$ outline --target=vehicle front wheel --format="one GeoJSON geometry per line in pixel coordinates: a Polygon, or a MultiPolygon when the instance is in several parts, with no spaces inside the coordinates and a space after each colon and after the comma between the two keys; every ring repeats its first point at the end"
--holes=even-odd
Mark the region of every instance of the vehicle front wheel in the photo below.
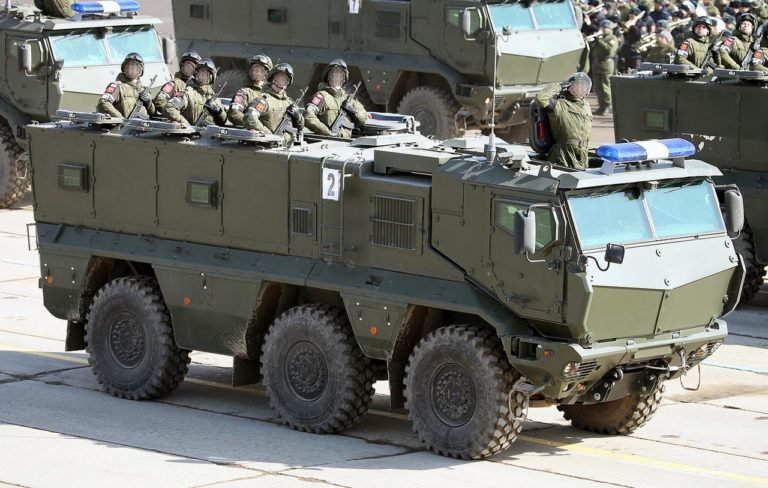
{"type": "Polygon", "coordinates": [[[398,107],[398,113],[412,115],[420,124],[418,131],[425,136],[433,136],[437,139],[443,140],[463,136],[464,130],[457,124],[457,115],[461,107],[455,99],[449,90],[428,86],[422,86],[411,89],[401,100],[398,107]]]}

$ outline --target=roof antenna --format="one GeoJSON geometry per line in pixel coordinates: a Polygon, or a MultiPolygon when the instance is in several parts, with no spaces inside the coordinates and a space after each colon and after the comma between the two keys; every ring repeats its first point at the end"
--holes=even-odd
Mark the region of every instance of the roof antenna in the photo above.
{"type": "Polygon", "coordinates": [[[5,11],[6,15],[9,15],[12,8],[12,0],[6,0],[5,7],[5,11]]]}
{"type": "Polygon", "coordinates": [[[511,30],[509,26],[503,26],[501,34],[494,32],[494,61],[492,93],[492,101],[491,120],[489,125],[490,131],[488,139],[488,144],[485,145],[485,155],[490,165],[496,163],[497,150],[495,140],[495,115],[497,79],[497,61],[499,56],[498,43],[499,37],[504,37],[505,42],[510,34],[511,36],[511,30]]]}

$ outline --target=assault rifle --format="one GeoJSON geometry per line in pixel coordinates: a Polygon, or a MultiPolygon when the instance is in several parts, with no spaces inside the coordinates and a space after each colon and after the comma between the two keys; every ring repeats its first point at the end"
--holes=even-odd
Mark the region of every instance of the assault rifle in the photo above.
{"type": "Polygon", "coordinates": [[[308,86],[302,90],[294,101],[286,110],[280,123],[274,132],[274,135],[282,136],[287,132],[292,134],[293,138],[300,141],[301,139],[301,131],[293,127],[292,120],[293,120],[292,113],[298,113],[298,101],[303,99],[304,96],[308,89],[308,86]]]}
{"type": "Polygon", "coordinates": [[[741,68],[743,70],[749,70],[751,64],[759,62],[761,65],[764,61],[764,57],[761,48],[761,42],[765,33],[766,29],[768,29],[768,21],[759,26],[755,34],[754,39],[750,45],[749,51],[742,61],[741,68]]]}
{"type": "Polygon", "coordinates": [[[725,41],[730,35],[729,30],[723,30],[716,40],[711,43],[699,68],[704,69],[708,67],[713,68],[717,67],[712,65],[712,59],[715,53],[719,51],[721,46],[723,45],[725,41]]]}
{"type": "Polygon", "coordinates": [[[342,104],[340,108],[339,113],[330,128],[330,130],[332,135],[338,137],[341,129],[342,128],[353,130],[355,126],[353,122],[349,118],[348,114],[344,107],[347,106],[352,107],[352,104],[355,100],[362,82],[358,82],[354,85],[350,94],[342,104]]]}
{"type": "MultiPolygon", "coordinates": [[[[200,114],[193,125],[193,127],[201,127],[205,119],[209,112],[209,110],[205,104],[200,114]]],[[[213,97],[209,98],[206,102],[213,99],[217,99],[228,83],[226,80],[220,87],[218,91],[213,97]]]]}
{"type": "Polygon", "coordinates": [[[138,116],[143,105],[140,99],[142,95],[149,92],[150,88],[154,83],[159,75],[155,75],[150,81],[149,85],[145,86],[140,93],[134,106],[130,113],[128,115],[127,119],[134,118],[138,116]]]}

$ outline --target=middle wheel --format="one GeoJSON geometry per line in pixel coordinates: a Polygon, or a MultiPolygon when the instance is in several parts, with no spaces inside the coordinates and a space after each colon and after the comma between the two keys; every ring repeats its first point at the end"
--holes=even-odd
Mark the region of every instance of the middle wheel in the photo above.
{"type": "Polygon", "coordinates": [[[373,395],[373,370],[370,360],[363,355],[357,344],[345,315],[341,310],[330,306],[313,304],[295,307],[285,312],[271,325],[263,345],[261,358],[263,380],[271,406],[283,422],[295,429],[316,433],[337,432],[348,428],[357,423],[367,411],[373,395]]]}

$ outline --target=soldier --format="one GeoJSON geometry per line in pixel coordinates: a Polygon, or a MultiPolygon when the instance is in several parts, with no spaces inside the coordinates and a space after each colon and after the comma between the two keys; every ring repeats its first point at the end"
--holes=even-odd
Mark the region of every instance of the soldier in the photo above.
{"type": "MultiPolygon", "coordinates": [[[[747,13],[739,16],[737,21],[738,29],[731,38],[731,43],[723,45],[720,49],[721,62],[725,68],[737,70],[741,69],[741,65],[744,60],[750,53],[750,46],[753,40],[753,33],[758,24],[755,15],[747,13]]],[[[766,67],[761,64],[748,66],[748,69],[753,69],[763,71],[768,70],[766,67]]]]}
{"type": "MultiPolygon", "coordinates": [[[[311,101],[307,106],[304,114],[306,127],[316,134],[333,135],[330,129],[342,110],[346,113],[350,121],[358,128],[363,128],[367,119],[367,112],[361,103],[356,100],[349,100],[343,85],[348,79],[348,67],[343,59],[333,59],[323,73],[322,78],[325,83],[321,83],[311,101]]],[[[351,139],[351,130],[341,127],[337,135],[342,138],[351,139]]]]}
{"type": "Polygon", "coordinates": [[[193,50],[185,51],[180,60],[179,71],[175,74],[174,79],[165,83],[155,98],[153,102],[158,112],[162,112],[170,99],[179,95],[184,91],[188,83],[193,77],[198,64],[202,59],[198,53],[193,50]]]}
{"type": "Polygon", "coordinates": [[[617,53],[618,47],[618,41],[612,32],[616,25],[608,19],[601,21],[600,25],[601,35],[594,42],[591,48],[591,66],[592,74],[595,79],[595,84],[596,92],[599,104],[597,115],[604,115],[611,111],[610,77],[614,74],[615,64],[614,59],[617,53]]]}
{"type": "Polygon", "coordinates": [[[216,96],[212,87],[218,71],[213,61],[204,57],[197,66],[194,75],[194,80],[190,81],[184,91],[179,95],[169,100],[164,110],[165,116],[171,120],[189,126],[194,125],[203,114],[201,125],[209,125],[216,124],[222,126],[226,124],[227,119],[223,106],[216,96]]]}
{"type": "Polygon", "coordinates": [[[592,118],[591,109],[586,99],[591,89],[592,82],[587,74],[582,72],[577,72],[570,77],[565,84],[555,83],[548,85],[535,96],[535,102],[547,112],[554,143],[548,155],[548,160],[555,163],[580,169],[586,169],[588,160],[588,144],[591,136],[592,118]]]}
{"type": "Polygon", "coordinates": [[[663,31],[656,34],[656,45],[650,48],[647,53],[646,61],[654,63],[670,63],[674,58],[676,50],[672,42],[672,35],[667,31],[663,31]]]}
{"type": "Polygon", "coordinates": [[[251,103],[262,95],[262,88],[266,81],[266,75],[273,68],[273,63],[270,57],[264,54],[257,54],[251,58],[249,65],[249,70],[248,75],[251,82],[250,86],[242,87],[234,96],[228,112],[228,118],[233,125],[241,127],[245,125],[244,116],[244,111],[251,103]]]}
{"type": "Polygon", "coordinates": [[[35,0],[35,5],[46,15],[65,18],[73,17],[75,13],[71,7],[75,0],[35,0]]]}
{"type": "Polygon", "coordinates": [[[127,55],[121,66],[121,71],[116,80],[107,86],[97,105],[97,111],[115,117],[128,117],[138,102],[144,105],[137,116],[144,118],[148,118],[156,112],[150,93],[142,85],[140,79],[144,71],[144,64],[142,56],[135,52],[127,55]]]}
{"type": "Polygon", "coordinates": [[[714,20],[708,17],[699,17],[694,22],[692,28],[693,37],[689,37],[682,42],[677,50],[675,64],[685,64],[701,68],[710,45],[710,34],[714,26],[714,20]]]}
{"type": "Polygon", "coordinates": [[[251,103],[245,111],[245,127],[271,135],[277,129],[286,113],[290,116],[294,127],[299,130],[303,130],[304,120],[300,113],[294,110],[292,98],[288,97],[285,91],[293,81],[293,69],[291,65],[286,63],[281,63],[273,67],[267,75],[268,86],[264,90],[262,96],[251,103]]]}

